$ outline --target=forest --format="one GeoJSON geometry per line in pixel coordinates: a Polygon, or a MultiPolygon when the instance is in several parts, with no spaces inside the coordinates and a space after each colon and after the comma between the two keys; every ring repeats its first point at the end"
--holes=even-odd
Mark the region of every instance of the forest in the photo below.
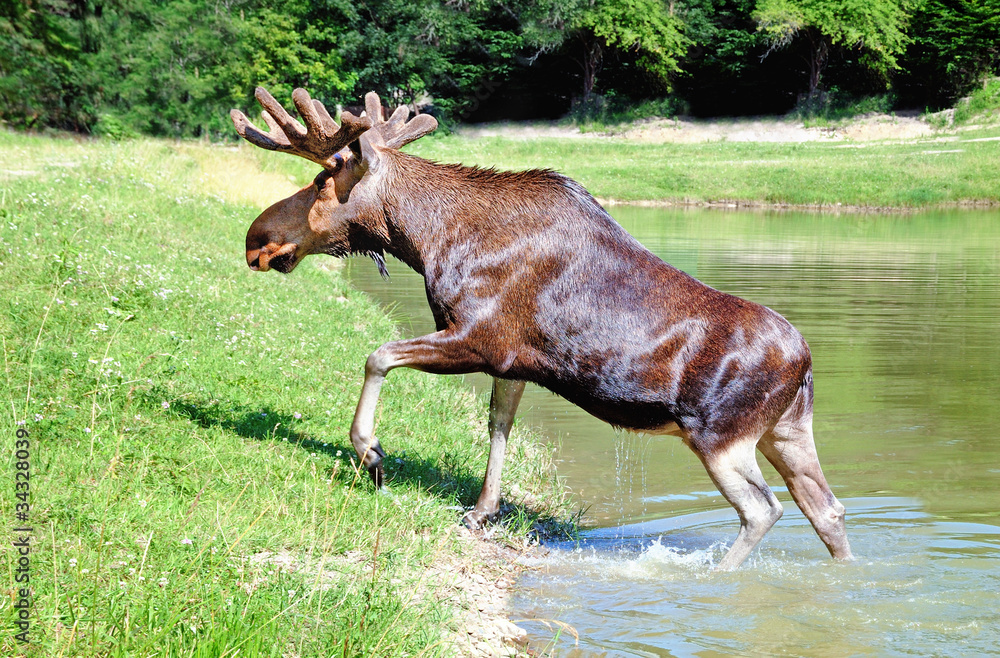
{"type": "Polygon", "coordinates": [[[365,91],[376,90],[387,103],[409,103],[444,123],[560,118],[597,119],[685,115],[704,117],[823,112],[851,106],[883,111],[946,108],[994,76],[1000,67],[1000,0],[57,0],[4,0],[0,5],[0,124],[20,129],[57,129],[114,136],[144,134],[180,137],[232,138],[228,109],[253,107],[252,90],[260,84],[284,100],[300,85],[329,106],[357,104],[365,91]]]}

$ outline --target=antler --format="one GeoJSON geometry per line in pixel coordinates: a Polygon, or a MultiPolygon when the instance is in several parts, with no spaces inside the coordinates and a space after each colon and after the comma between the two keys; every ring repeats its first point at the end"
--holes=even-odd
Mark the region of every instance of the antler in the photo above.
{"type": "Polygon", "coordinates": [[[337,125],[322,103],[312,99],[304,89],[298,88],[294,90],[292,96],[295,107],[305,123],[305,128],[295,119],[261,86],[255,90],[255,97],[264,109],[262,115],[270,131],[263,132],[251,123],[241,111],[234,109],[229,114],[240,136],[256,146],[270,150],[285,152],[305,158],[331,170],[336,166],[335,155],[342,149],[356,140],[372,126],[372,121],[366,117],[359,118],[346,111],[341,114],[341,125],[337,125]]]}
{"type": "Polygon", "coordinates": [[[365,97],[366,112],[362,115],[362,119],[369,119],[373,124],[368,136],[379,135],[385,147],[397,149],[435,130],[438,124],[434,117],[426,114],[417,115],[411,120],[407,121],[410,113],[408,108],[404,105],[399,106],[386,121],[382,119],[382,107],[378,95],[374,92],[369,92],[365,97]]]}

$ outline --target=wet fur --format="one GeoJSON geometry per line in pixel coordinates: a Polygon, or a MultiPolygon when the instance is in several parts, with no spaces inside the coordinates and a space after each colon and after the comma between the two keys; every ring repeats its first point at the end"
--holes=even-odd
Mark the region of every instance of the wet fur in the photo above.
{"type": "Polygon", "coordinates": [[[632,237],[577,183],[552,171],[505,172],[434,163],[394,152],[388,180],[408,180],[406,190],[389,190],[384,199],[384,228],[372,236],[389,236],[380,246],[425,276],[428,299],[438,330],[461,326],[486,373],[496,377],[530,381],[546,387],[608,423],[630,430],[651,430],[676,422],[697,452],[710,453],[743,436],[757,434],[774,425],[796,395],[811,366],[809,350],[801,336],[783,317],[760,305],[714,290],[659,259],[632,237]]]}
{"type": "Polygon", "coordinates": [[[364,385],[351,429],[352,444],[377,486],[382,486],[384,450],[374,435],[376,408],[386,374],[397,366],[441,374],[484,372],[496,378],[490,408],[490,460],[479,501],[464,521],[477,528],[498,512],[505,442],[526,380],[547,388],[609,423],[628,430],[679,435],[701,460],[712,479],[741,517],[741,531],[719,568],[737,567],[781,515],[781,507],[760,474],[754,451],[758,447],[787,482],[791,493],[835,558],[850,558],[842,507],[830,490],[819,465],[811,432],[813,388],[810,350],[797,330],[773,310],[708,287],[655,256],[630,235],[576,182],[549,170],[510,172],[435,163],[383,147],[363,134],[358,151],[339,168],[261,214],[247,233],[247,263],[265,269],[269,257],[287,273],[308,253],[371,255],[385,275],[382,253],[390,253],[423,275],[437,333],[383,344],[366,361],[364,385]]]}

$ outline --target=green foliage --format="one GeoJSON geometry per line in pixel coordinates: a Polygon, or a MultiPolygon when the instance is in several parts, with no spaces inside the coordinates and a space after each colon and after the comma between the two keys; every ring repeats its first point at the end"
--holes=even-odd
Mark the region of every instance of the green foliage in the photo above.
{"type": "Polygon", "coordinates": [[[695,50],[701,64],[711,70],[727,74],[738,74],[755,60],[757,52],[764,41],[763,35],[754,27],[751,15],[754,5],[753,0],[683,0],[677,4],[677,11],[685,27],[685,34],[691,41],[689,55],[695,50]]]}
{"type": "Polygon", "coordinates": [[[899,68],[898,57],[904,51],[909,39],[905,31],[911,5],[909,0],[760,0],[753,15],[761,31],[774,49],[786,47],[801,34],[811,43],[810,92],[818,87],[829,50],[831,46],[860,50],[862,63],[869,69],[884,77],[892,70],[899,68]]]}
{"type": "Polygon", "coordinates": [[[218,132],[233,99],[225,93],[229,82],[225,75],[226,65],[237,53],[218,46],[236,41],[240,28],[230,15],[197,0],[178,0],[159,6],[150,0],[139,0],[105,12],[101,25],[108,43],[88,59],[103,82],[103,97],[107,106],[114,109],[134,130],[149,134],[184,136],[218,132]]]}
{"type": "Polygon", "coordinates": [[[605,48],[635,52],[640,66],[666,84],[671,74],[679,71],[678,61],[685,51],[689,41],[682,34],[683,25],[661,0],[597,0],[585,7],[576,21],[576,27],[590,37],[594,38],[605,48]]]}
{"type": "Polygon", "coordinates": [[[769,111],[784,111],[804,85],[811,94],[820,88],[824,70],[830,73],[822,87],[837,86],[855,94],[878,92],[890,84],[906,103],[941,106],[969,93],[1000,67],[1000,0],[448,0],[383,0],[365,3],[333,0],[9,0],[0,7],[0,123],[26,129],[52,127],[119,137],[130,133],[175,136],[233,137],[227,111],[254,108],[253,89],[260,84],[284,100],[301,85],[329,106],[358,104],[366,91],[377,90],[387,104],[412,103],[446,121],[466,118],[503,89],[540,89],[540,98],[524,101],[529,107],[574,108],[575,114],[603,121],[624,111],[623,98],[634,102],[680,94],[693,106],[709,102],[709,112],[747,112],[746,98],[769,111]],[[794,82],[800,68],[790,64],[803,52],[809,62],[809,85],[794,82]],[[780,49],[787,54],[762,64],[761,57],[780,49]],[[543,82],[567,80],[558,91],[543,82]]]}
{"type": "Polygon", "coordinates": [[[103,5],[72,5],[64,0],[45,0],[46,11],[19,11],[0,19],[0,68],[4,72],[0,118],[20,126],[49,125],[107,134],[109,116],[115,117],[112,133],[135,132],[157,135],[186,136],[231,134],[228,109],[251,104],[253,87],[263,83],[286,97],[295,86],[309,86],[320,100],[333,101],[350,88],[355,76],[341,72],[336,51],[338,34],[332,23],[309,23],[304,3],[255,7],[251,0],[235,0],[226,7],[206,0],[113,0],[103,5]]]}
{"type": "Polygon", "coordinates": [[[360,98],[366,91],[377,90],[387,104],[404,103],[433,104],[437,113],[456,117],[475,109],[481,101],[489,97],[532,48],[547,47],[554,33],[532,22],[531,2],[508,3],[497,0],[442,2],[438,0],[386,0],[359,8],[345,2],[337,20],[346,27],[340,51],[346,68],[357,75],[349,98],[360,98]]]}
{"type": "Polygon", "coordinates": [[[80,24],[73,4],[67,0],[10,0],[0,10],[0,120],[19,127],[56,126],[61,128],[78,129],[85,125],[89,116],[87,99],[66,92],[79,84],[81,73],[79,62],[81,46],[77,30],[80,24]]]}
{"type": "Polygon", "coordinates": [[[243,97],[247,91],[258,86],[265,86],[276,98],[289,99],[295,87],[307,87],[313,97],[325,103],[333,104],[347,91],[352,88],[357,76],[344,70],[337,52],[339,33],[332,24],[309,20],[305,2],[300,7],[293,2],[277,10],[267,7],[257,10],[242,23],[240,31],[240,57],[228,65],[224,71],[230,90],[229,96],[234,99],[243,97]]]}
{"type": "Polygon", "coordinates": [[[118,117],[112,114],[101,114],[93,128],[93,132],[95,135],[118,141],[125,139],[134,138],[139,135],[129,125],[118,117]]]}
{"type": "Polygon", "coordinates": [[[917,83],[931,86],[936,100],[951,104],[983,83],[984,78],[996,73],[1000,64],[1000,0],[925,0],[915,14],[911,31],[914,42],[908,54],[912,76],[920,78],[917,83]]]}
{"type": "Polygon", "coordinates": [[[954,111],[952,122],[957,125],[966,124],[976,120],[988,122],[996,122],[1000,117],[1000,79],[994,78],[975,91],[967,98],[959,102],[954,111]]]}
{"type": "Polygon", "coordinates": [[[683,100],[675,96],[639,101],[633,101],[619,96],[613,92],[603,95],[594,95],[589,103],[578,103],[570,113],[569,117],[587,131],[605,130],[613,127],[648,119],[671,118],[687,112],[687,107],[683,100]]]}
{"type": "Polygon", "coordinates": [[[855,96],[834,87],[827,91],[817,91],[812,94],[802,96],[791,114],[805,121],[807,125],[817,125],[824,122],[834,122],[874,113],[887,114],[891,112],[895,104],[895,96],[891,93],[860,97],[855,96]]]}

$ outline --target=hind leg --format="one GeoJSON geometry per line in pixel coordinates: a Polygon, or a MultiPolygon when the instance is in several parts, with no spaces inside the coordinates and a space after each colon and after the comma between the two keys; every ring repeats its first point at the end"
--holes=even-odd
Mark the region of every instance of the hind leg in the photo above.
{"type": "Polygon", "coordinates": [[[845,518],[845,508],[836,498],[830,489],[819,462],[812,433],[812,414],[797,415],[793,413],[790,417],[783,417],[776,427],[765,435],[758,444],[758,448],[775,468],[785,481],[792,496],[834,558],[846,560],[853,558],[846,533],[845,518]]]}
{"type": "Polygon", "coordinates": [[[732,570],[740,565],[782,514],[782,507],[764,480],[756,460],[754,449],[756,440],[744,439],[721,450],[699,455],[714,483],[729,503],[736,509],[742,524],[737,539],[716,568],[720,570],[732,570]]]}

